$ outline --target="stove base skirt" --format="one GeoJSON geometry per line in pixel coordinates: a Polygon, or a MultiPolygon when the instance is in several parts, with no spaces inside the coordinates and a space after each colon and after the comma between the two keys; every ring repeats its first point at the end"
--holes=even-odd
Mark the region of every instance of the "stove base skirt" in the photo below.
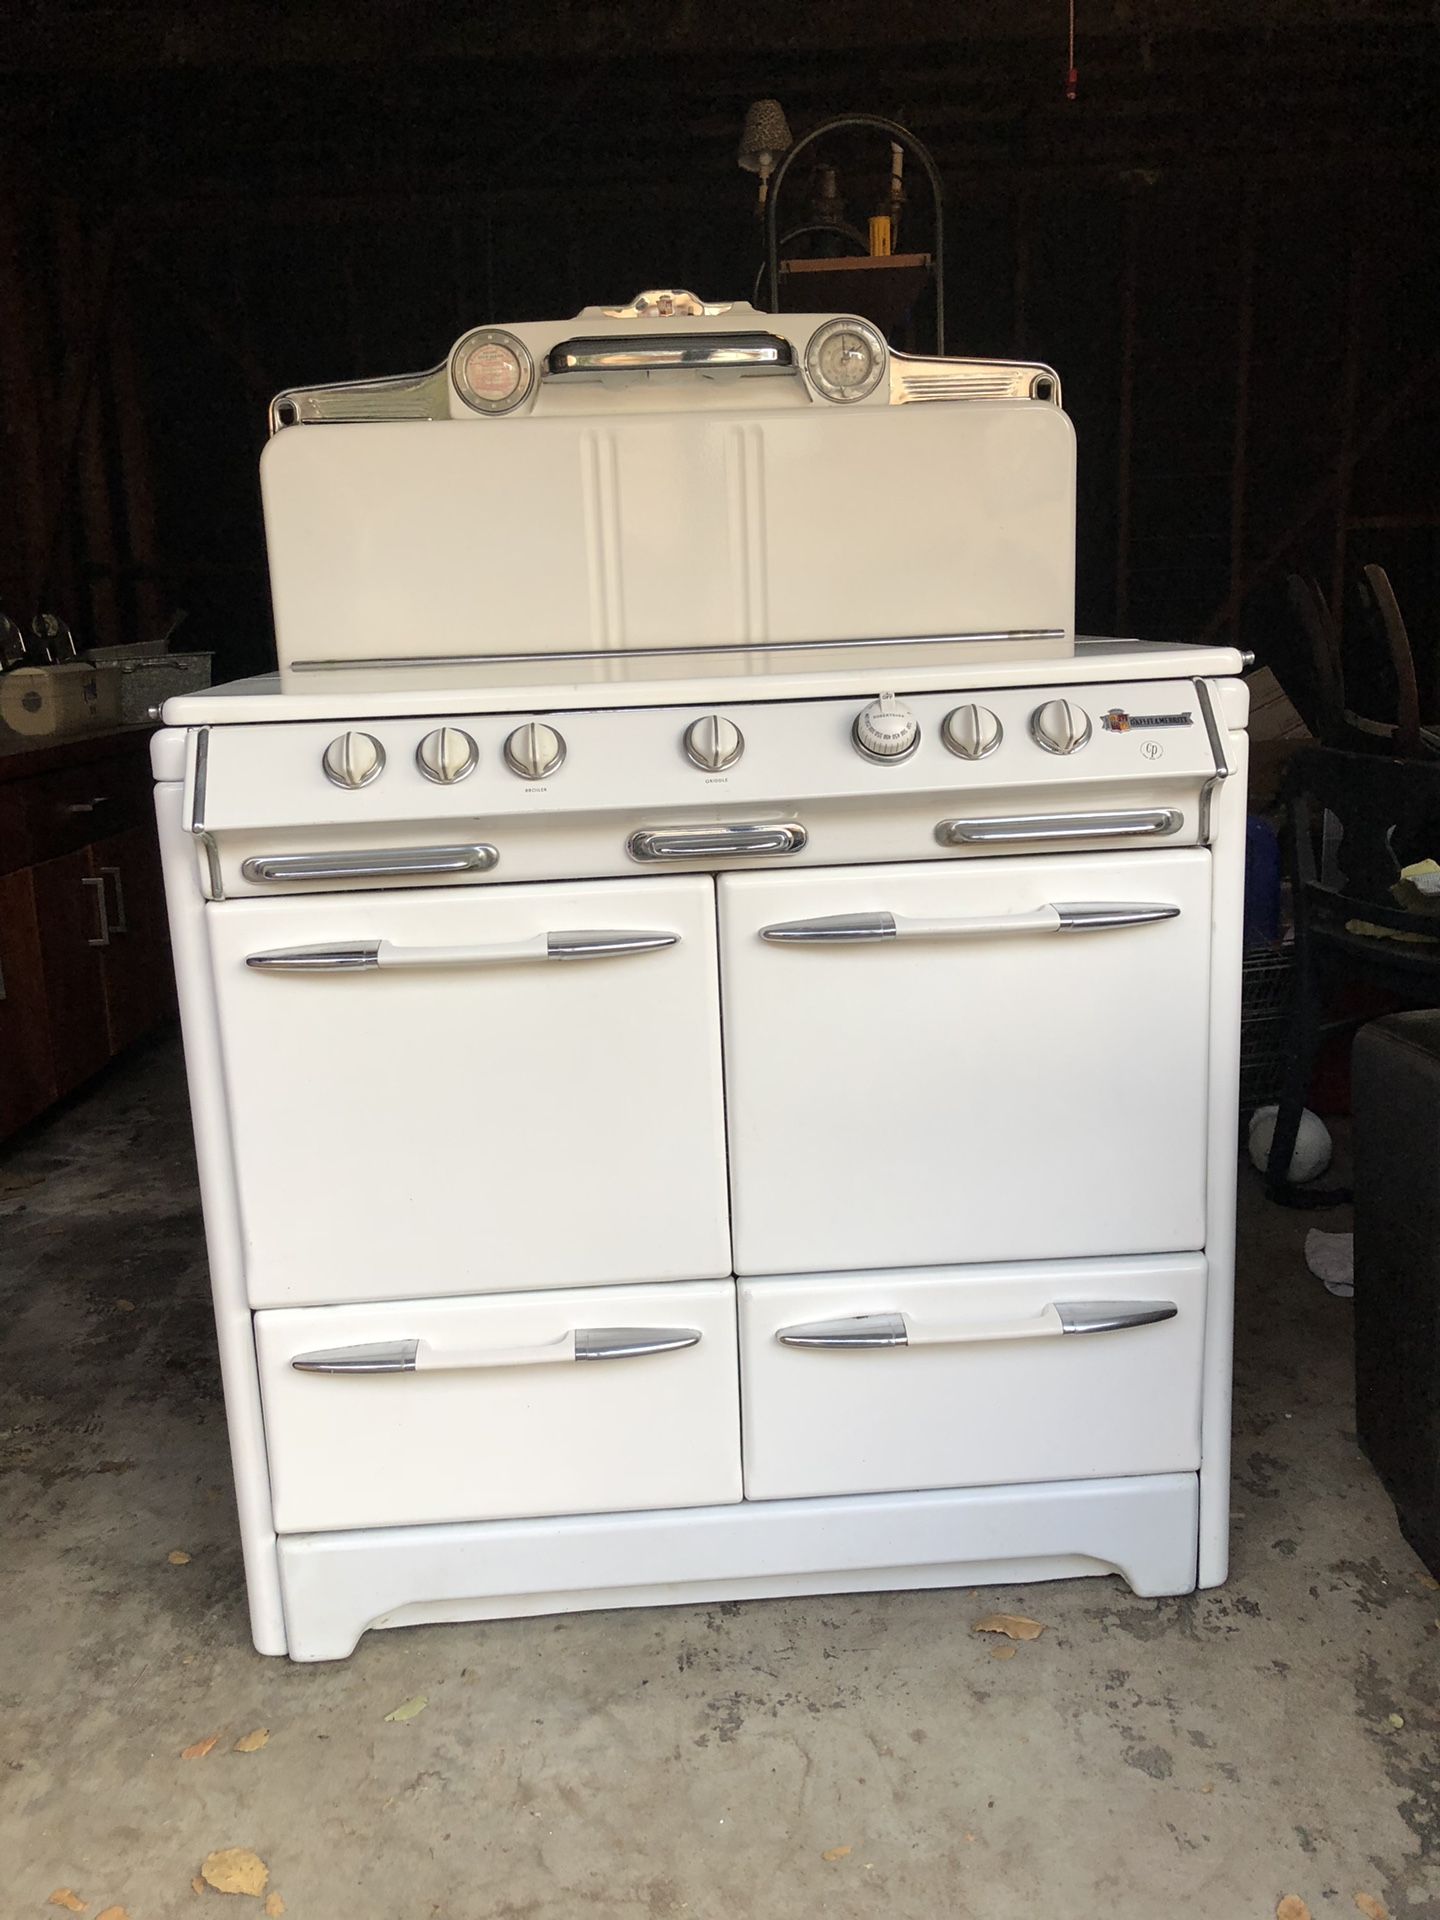
{"type": "Polygon", "coordinates": [[[1192,1473],[1012,1487],[775,1502],[645,1513],[295,1535],[277,1541],[288,1653],[296,1662],[344,1659],[368,1629],[576,1611],[832,1593],[1011,1584],[1117,1573],[1142,1597],[1179,1595],[1196,1589],[1200,1486],[1192,1473]]]}

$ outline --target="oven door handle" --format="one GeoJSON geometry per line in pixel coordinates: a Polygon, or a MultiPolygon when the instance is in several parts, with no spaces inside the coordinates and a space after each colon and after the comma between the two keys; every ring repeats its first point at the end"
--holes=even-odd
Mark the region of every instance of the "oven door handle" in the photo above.
{"type": "Polygon", "coordinates": [[[612,958],[661,950],[679,943],[681,936],[673,932],[652,930],[577,929],[546,932],[519,941],[473,946],[404,947],[382,939],[331,942],[265,951],[247,956],[246,966],[261,971],[310,972],[345,972],[398,969],[475,968],[541,961],[561,961],[612,958]]]}
{"type": "Polygon", "coordinates": [[[1175,1318],[1179,1310],[1173,1301],[1121,1301],[1054,1302],[1027,1317],[977,1322],[957,1328],[918,1325],[902,1312],[879,1312],[783,1328],[776,1332],[777,1341],[787,1346],[830,1351],[847,1351],[914,1346],[944,1346],[1120,1331],[1155,1324],[1175,1318]]]}
{"type": "Polygon", "coordinates": [[[1181,909],[1173,903],[1073,902],[1045,904],[1033,910],[1002,915],[925,919],[878,911],[836,915],[776,924],[759,929],[761,938],[774,943],[822,945],[865,943],[890,940],[930,941],[1030,934],[1094,932],[1154,923],[1178,917],[1181,909]]]}
{"type": "Polygon", "coordinates": [[[422,1372],[453,1372],[629,1358],[676,1351],[695,1346],[702,1338],[701,1330],[681,1327],[604,1327],[571,1329],[554,1341],[509,1347],[437,1349],[422,1339],[414,1338],[361,1344],[297,1355],[290,1362],[292,1369],[306,1373],[362,1375],[422,1372]]]}

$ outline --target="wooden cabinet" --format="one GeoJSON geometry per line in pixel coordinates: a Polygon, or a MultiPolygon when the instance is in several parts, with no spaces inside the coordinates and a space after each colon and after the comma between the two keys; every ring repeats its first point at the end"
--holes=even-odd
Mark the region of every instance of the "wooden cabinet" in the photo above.
{"type": "Polygon", "coordinates": [[[0,1138],[7,1134],[55,1100],[57,1092],[44,1007],[39,928],[32,873],[26,870],[0,875],[0,1138]]]}
{"type": "Polygon", "coordinates": [[[173,1012],[174,992],[162,879],[148,772],[148,728],[0,756],[0,1120],[1,1138],[79,1085],[173,1012]]]}
{"type": "Polygon", "coordinates": [[[93,872],[88,848],[42,863],[31,870],[41,940],[43,1004],[58,1095],[67,1093],[109,1061],[110,1051],[104,994],[101,953],[107,937],[102,878],[93,872]]]}

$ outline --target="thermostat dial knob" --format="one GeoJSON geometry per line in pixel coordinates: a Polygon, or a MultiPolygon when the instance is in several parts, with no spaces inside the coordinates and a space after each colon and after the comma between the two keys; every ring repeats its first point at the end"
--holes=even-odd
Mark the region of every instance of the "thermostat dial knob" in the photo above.
{"type": "Polygon", "coordinates": [[[1003,737],[1003,729],[996,715],[986,707],[967,703],[951,711],[943,723],[942,734],[946,747],[958,756],[970,760],[978,760],[995,751],[1003,737]]]}
{"type": "Polygon", "coordinates": [[[891,695],[883,695],[858,713],[853,728],[853,738],[857,749],[869,758],[885,761],[897,761],[914,752],[919,742],[919,724],[912,712],[891,695]]]}
{"type": "Polygon", "coordinates": [[[744,737],[734,722],[718,714],[708,714],[694,721],[686,728],[683,738],[684,752],[694,765],[707,772],[723,771],[736,763],[744,751],[744,737]]]}
{"type": "Polygon", "coordinates": [[[438,784],[453,784],[466,778],[475,768],[478,758],[476,741],[465,731],[447,726],[436,729],[424,736],[416,751],[416,761],[424,777],[438,784]]]}
{"type": "Polygon", "coordinates": [[[1054,754],[1067,755],[1084,748],[1091,736],[1091,721],[1085,711],[1063,698],[1046,702],[1036,709],[1031,719],[1032,736],[1041,747],[1054,754]]]}
{"type": "Polygon", "coordinates": [[[325,750],[323,757],[323,770],[332,783],[347,789],[358,789],[370,783],[383,771],[386,760],[384,748],[378,740],[368,733],[349,731],[333,740],[325,750]]]}
{"type": "Polygon", "coordinates": [[[565,743],[558,731],[543,723],[531,721],[515,729],[506,740],[504,751],[505,760],[511,771],[520,777],[532,780],[544,779],[559,768],[565,757],[565,743]]]}

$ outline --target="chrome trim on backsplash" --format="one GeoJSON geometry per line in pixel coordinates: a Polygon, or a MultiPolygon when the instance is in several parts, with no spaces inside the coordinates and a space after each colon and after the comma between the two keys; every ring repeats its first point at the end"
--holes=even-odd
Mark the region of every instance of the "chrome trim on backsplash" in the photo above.
{"type": "Polygon", "coordinates": [[[554,662],[713,656],[720,659],[736,653],[753,654],[821,652],[895,646],[944,646],[982,642],[1066,641],[1066,630],[1053,628],[979,632],[968,631],[942,635],[803,641],[738,642],[733,645],[678,645],[670,647],[559,650],[539,652],[396,656],[369,658],[337,658],[293,661],[290,671],[297,673],[386,669],[449,668],[460,666],[539,664],[554,662]]]}

